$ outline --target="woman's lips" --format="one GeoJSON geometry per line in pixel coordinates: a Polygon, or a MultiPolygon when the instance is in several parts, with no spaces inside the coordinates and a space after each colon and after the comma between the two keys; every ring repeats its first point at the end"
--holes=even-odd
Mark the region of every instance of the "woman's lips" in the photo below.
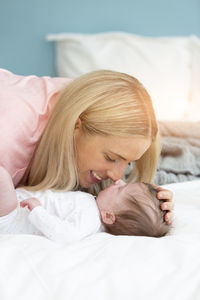
{"type": "Polygon", "coordinates": [[[93,174],[91,170],[90,172],[90,176],[92,180],[92,182],[98,183],[102,180],[98,180],[93,174]]]}

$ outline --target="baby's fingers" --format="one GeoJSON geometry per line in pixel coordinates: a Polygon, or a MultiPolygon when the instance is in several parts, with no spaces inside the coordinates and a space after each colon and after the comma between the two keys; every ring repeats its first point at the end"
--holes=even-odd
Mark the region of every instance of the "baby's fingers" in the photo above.
{"type": "Polygon", "coordinates": [[[20,206],[23,207],[27,206],[28,204],[29,203],[25,200],[24,200],[20,202],[20,206]]]}

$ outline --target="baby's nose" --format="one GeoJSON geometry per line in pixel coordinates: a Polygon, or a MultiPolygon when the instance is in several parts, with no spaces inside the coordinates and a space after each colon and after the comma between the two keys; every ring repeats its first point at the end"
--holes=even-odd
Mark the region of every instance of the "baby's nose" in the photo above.
{"type": "Polygon", "coordinates": [[[118,179],[120,180],[115,181],[115,185],[122,186],[126,185],[126,184],[122,179],[118,179]]]}

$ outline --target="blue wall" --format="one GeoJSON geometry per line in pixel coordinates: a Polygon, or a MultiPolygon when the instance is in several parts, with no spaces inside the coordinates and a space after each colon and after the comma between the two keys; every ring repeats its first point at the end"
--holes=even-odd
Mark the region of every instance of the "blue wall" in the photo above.
{"type": "Polygon", "coordinates": [[[55,76],[54,61],[54,48],[52,43],[45,41],[45,36],[50,33],[70,32],[93,33],[105,31],[122,31],[149,36],[163,36],[188,35],[195,34],[200,36],[200,0],[70,0],[0,0],[0,67],[8,69],[15,73],[25,75],[33,74],[55,76]]]}

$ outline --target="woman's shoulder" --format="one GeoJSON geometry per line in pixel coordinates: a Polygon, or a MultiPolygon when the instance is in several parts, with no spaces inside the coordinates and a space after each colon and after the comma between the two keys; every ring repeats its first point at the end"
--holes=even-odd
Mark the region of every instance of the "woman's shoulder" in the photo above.
{"type": "Polygon", "coordinates": [[[41,135],[47,123],[51,111],[57,98],[57,95],[62,88],[71,82],[71,80],[66,78],[40,77],[32,75],[30,76],[23,76],[14,74],[4,69],[0,69],[0,80],[1,84],[0,95],[0,111],[1,115],[0,122],[0,140],[3,141],[0,145],[0,165],[4,166],[7,169],[11,176],[15,186],[22,182],[22,179],[31,160],[33,153],[41,135]]]}

